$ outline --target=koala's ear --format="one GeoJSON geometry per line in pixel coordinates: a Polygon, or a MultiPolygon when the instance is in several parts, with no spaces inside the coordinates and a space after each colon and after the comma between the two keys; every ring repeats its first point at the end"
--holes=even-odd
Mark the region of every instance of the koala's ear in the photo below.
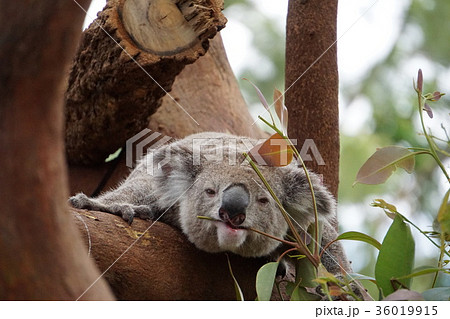
{"type": "Polygon", "coordinates": [[[174,143],[161,148],[153,153],[154,179],[154,190],[155,194],[160,201],[166,203],[167,205],[171,205],[178,201],[183,195],[192,185],[195,181],[198,174],[201,170],[201,165],[196,163],[194,158],[192,149],[185,145],[181,145],[174,143]]]}
{"type": "MultiPolygon", "coordinates": [[[[286,168],[282,181],[284,194],[283,199],[283,204],[292,217],[298,221],[310,223],[314,221],[314,215],[312,199],[310,188],[304,170],[298,167],[291,166],[286,168]]],[[[310,177],[313,185],[317,206],[319,216],[330,220],[334,219],[336,207],[335,201],[332,195],[322,183],[319,177],[312,172],[309,172],[310,177]]]]}

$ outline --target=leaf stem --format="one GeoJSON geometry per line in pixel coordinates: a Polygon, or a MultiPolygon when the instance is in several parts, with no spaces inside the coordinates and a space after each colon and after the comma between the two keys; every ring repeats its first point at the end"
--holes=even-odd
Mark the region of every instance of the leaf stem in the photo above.
{"type": "Polygon", "coordinates": [[[296,243],[294,242],[288,241],[271,235],[257,229],[255,229],[250,227],[245,229],[252,231],[270,238],[278,241],[287,245],[291,246],[295,247],[291,249],[296,249],[297,247],[296,243]]]}
{"type": "Polygon", "coordinates": [[[291,248],[285,251],[278,257],[277,262],[279,263],[286,254],[288,254],[288,253],[293,251],[297,249],[294,247],[295,248],[291,248]]]}
{"type": "Polygon", "coordinates": [[[450,177],[438,156],[436,151],[434,147],[434,144],[426,130],[423,117],[423,111],[425,98],[420,91],[417,92],[418,96],[418,100],[419,112],[420,120],[423,132],[428,144],[430,148],[429,149],[431,153],[431,154],[442,171],[446,177],[448,182],[450,183],[450,177]]]}
{"type": "Polygon", "coordinates": [[[276,126],[272,125],[263,118],[259,116],[259,119],[267,125],[274,130],[288,142],[291,148],[294,152],[298,160],[299,160],[304,171],[308,182],[311,194],[314,213],[315,220],[314,227],[315,231],[314,232],[314,240],[313,253],[316,258],[320,257],[319,256],[319,225],[317,205],[316,198],[314,193],[314,189],[312,183],[308,170],[297,149],[292,143],[289,138],[280,131],[276,126]]]}
{"type": "MultiPolygon", "coordinates": [[[[440,240],[441,244],[440,249],[440,253],[438,263],[438,268],[442,268],[443,265],[442,260],[443,262],[444,253],[447,253],[445,249],[445,241],[444,234],[442,231],[440,234],[440,240]]],[[[432,284],[432,288],[434,288],[436,284],[438,276],[439,273],[437,271],[434,276],[432,284]]]]}
{"type": "MultiPolygon", "coordinates": [[[[398,212],[395,212],[395,213],[400,215],[404,220],[410,224],[421,233],[435,246],[441,250],[441,246],[440,246],[435,242],[423,231],[411,221],[402,214],[398,212]]],[[[450,253],[449,253],[444,250],[445,254],[450,257],[450,253]]]]}
{"type": "Polygon", "coordinates": [[[247,153],[243,153],[244,156],[250,164],[261,180],[272,197],[275,201],[287,223],[295,239],[298,244],[298,250],[305,255],[311,262],[316,268],[319,263],[318,258],[311,253],[306,245],[296,230],[288,214],[281,203],[281,202],[274,192],[273,190],[256,165],[247,153]]]}
{"type": "MultiPolygon", "coordinates": [[[[254,228],[250,227],[244,227],[240,226],[242,227],[238,227],[238,229],[242,229],[252,231],[262,235],[278,241],[285,244],[295,247],[297,247],[296,243],[294,242],[285,240],[274,236],[254,228]]],[[[198,215],[197,217],[198,219],[207,220],[215,222],[223,222],[220,220],[216,219],[206,216],[198,215]]]]}

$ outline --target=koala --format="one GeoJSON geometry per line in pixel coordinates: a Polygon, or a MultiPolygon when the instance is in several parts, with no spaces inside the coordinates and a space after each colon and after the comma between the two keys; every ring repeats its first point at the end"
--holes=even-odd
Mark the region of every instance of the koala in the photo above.
{"type": "MultiPolygon", "coordinates": [[[[260,257],[273,255],[280,246],[280,242],[249,230],[253,228],[279,238],[284,238],[288,233],[288,226],[275,202],[244,156],[258,141],[253,139],[226,134],[209,132],[192,135],[152,150],[141,160],[127,178],[118,187],[95,198],[90,198],[81,192],[68,200],[73,207],[101,211],[118,215],[131,224],[135,217],[144,219],[159,220],[179,228],[196,247],[207,252],[214,253],[227,251],[246,257],[260,257]],[[209,220],[197,218],[205,215],[209,220]]],[[[314,222],[314,216],[310,189],[303,169],[296,162],[283,167],[258,166],[259,168],[299,230],[306,232],[309,225],[314,222]]],[[[315,173],[310,173],[316,198],[319,217],[324,226],[323,245],[337,237],[333,226],[336,216],[334,199],[315,173]]],[[[331,245],[331,257],[324,253],[324,265],[331,273],[341,273],[340,264],[347,272],[350,268],[339,243],[331,245]]]]}

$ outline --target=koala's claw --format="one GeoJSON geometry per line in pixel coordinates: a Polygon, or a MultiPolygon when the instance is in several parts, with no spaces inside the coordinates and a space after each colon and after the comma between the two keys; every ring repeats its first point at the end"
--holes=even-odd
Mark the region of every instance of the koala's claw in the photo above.
{"type": "Polygon", "coordinates": [[[150,206],[146,205],[120,204],[105,204],[100,199],[90,198],[82,193],[76,195],[69,198],[69,203],[75,208],[93,210],[100,211],[113,214],[119,216],[124,220],[131,226],[135,216],[144,219],[152,219],[154,215],[150,206]]]}
{"type": "Polygon", "coordinates": [[[92,209],[91,201],[85,194],[81,193],[78,194],[69,198],[69,204],[75,208],[84,209],[92,209]]]}
{"type": "Polygon", "coordinates": [[[114,207],[115,208],[113,213],[122,217],[122,219],[128,223],[130,226],[134,220],[135,212],[131,206],[127,205],[122,205],[124,206],[114,207]]]}

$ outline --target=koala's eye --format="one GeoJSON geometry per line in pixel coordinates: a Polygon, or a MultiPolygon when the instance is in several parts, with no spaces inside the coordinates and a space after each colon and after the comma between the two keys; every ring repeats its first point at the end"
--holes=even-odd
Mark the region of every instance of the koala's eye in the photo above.
{"type": "Polygon", "coordinates": [[[205,190],[206,194],[210,197],[213,197],[216,193],[216,191],[212,189],[209,188],[205,190]]]}
{"type": "Polygon", "coordinates": [[[258,201],[260,204],[265,204],[269,203],[269,199],[266,197],[261,197],[263,198],[259,198],[258,201]]]}

